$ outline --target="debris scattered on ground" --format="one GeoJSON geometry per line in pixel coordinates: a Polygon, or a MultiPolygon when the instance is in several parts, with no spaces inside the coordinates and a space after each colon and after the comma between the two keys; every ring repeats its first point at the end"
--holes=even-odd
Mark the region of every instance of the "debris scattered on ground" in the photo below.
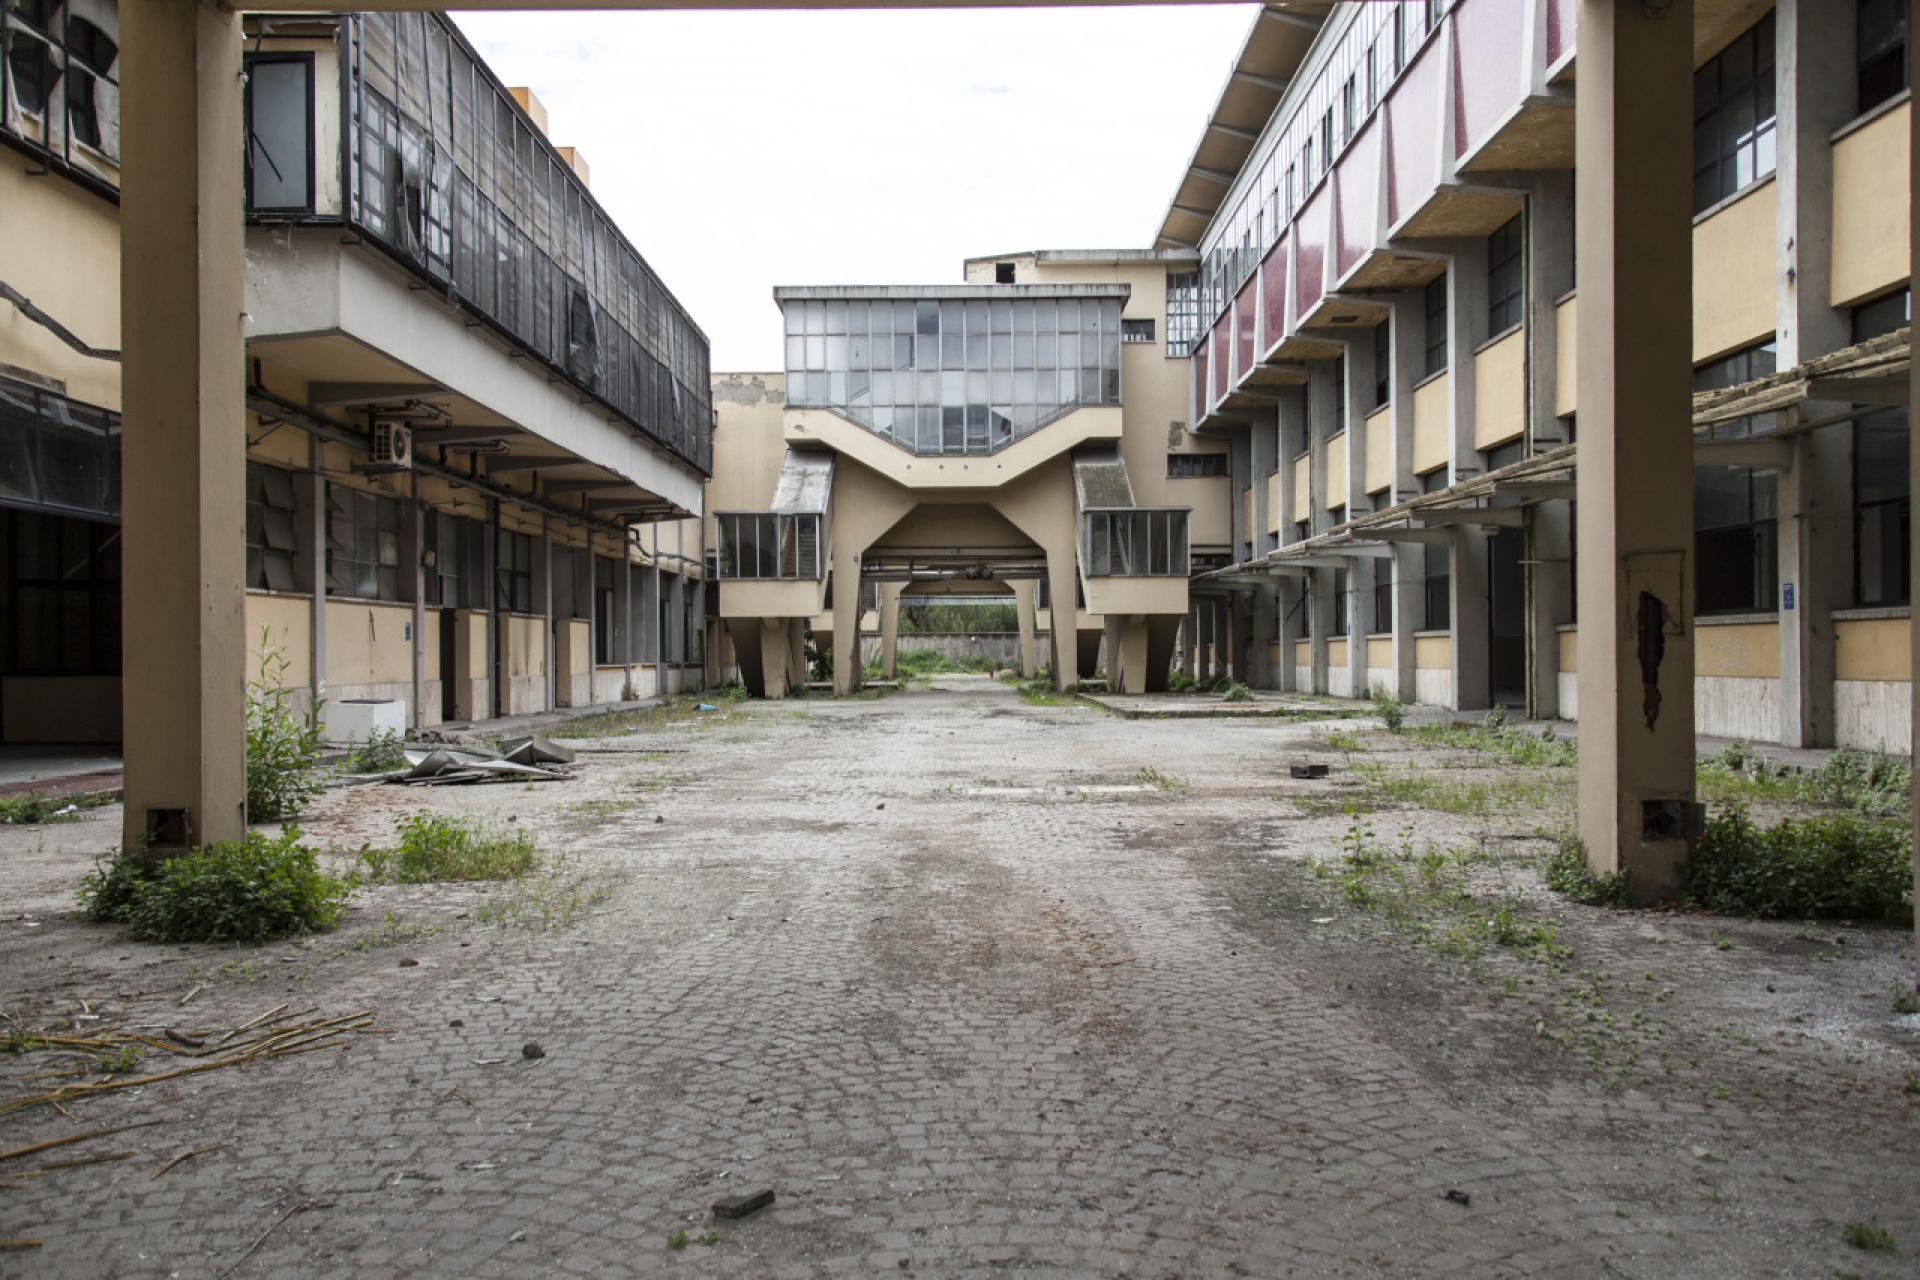
{"type": "Polygon", "coordinates": [[[772,1204],[775,1198],[775,1193],[771,1188],[745,1194],[724,1198],[711,1205],[714,1216],[730,1219],[744,1218],[772,1204]]]}
{"type": "Polygon", "coordinates": [[[42,1104],[59,1108],[63,1102],[238,1065],[251,1065],[261,1060],[341,1047],[346,1033],[368,1029],[374,1019],[369,1009],[347,1015],[284,1026],[284,1016],[257,1023],[252,1036],[227,1048],[187,1048],[166,1037],[113,1031],[81,1036],[47,1032],[30,1033],[31,1042],[45,1050],[96,1053],[136,1047],[159,1050],[179,1058],[193,1059],[193,1064],[145,1074],[114,1076],[105,1080],[64,1084],[42,1093],[9,1099],[0,1104],[0,1115],[12,1114],[42,1104]]]}
{"type": "Polygon", "coordinates": [[[1328,777],[1330,772],[1330,766],[1324,763],[1311,763],[1307,764],[1295,764],[1290,767],[1290,776],[1297,779],[1315,779],[1328,777]]]}
{"type": "Polygon", "coordinates": [[[576,758],[575,752],[539,735],[526,735],[501,740],[500,753],[503,758],[511,762],[528,765],[573,763],[576,758]]]}
{"type": "Polygon", "coordinates": [[[188,1150],[175,1157],[150,1177],[150,1181],[157,1180],[177,1166],[191,1159],[223,1149],[225,1144],[214,1144],[209,1146],[188,1150]]]}
{"type": "Polygon", "coordinates": [[[1471,1194],[1458,1189],[1448,1189],[1444,1194],[1444,1199],[1464,1207],[1471,1207],[1471,1194]]]}
{"type": "Polygon", "coordinates": [[[5,1152],[0,1152],[0,1162],[11,1160],[78,1143],[164,1123],[163,1119],[149,1119],[128,1124],[99,1129],[48,1140],[28,1146],[5,1152]]]}
{"type": "Polygon", "coordinates": [[[572,776],[566,771],[533,763],[536,759],[549,766],[571,762],[572,753],[536,736],[510,740],[515,745],[511,756],[485,748],[473,746],[431,746],[409,742],[404,752],[410,766],[408,770],[380,776],[382,780],[413,786],[459,784],[499,781],[560,781],[572,776]]]}
{"type": "Polygon", "coordinates": [[[529,1060],[541,1059],[546,1056],[544,1048],[537,1041],[530,1041],[523,1045],[522,1052],[523,1058],[529,1060]]]}

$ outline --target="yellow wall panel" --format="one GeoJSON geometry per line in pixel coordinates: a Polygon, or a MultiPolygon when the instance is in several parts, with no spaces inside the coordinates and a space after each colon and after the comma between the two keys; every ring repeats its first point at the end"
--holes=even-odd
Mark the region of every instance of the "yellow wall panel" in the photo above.
{"type": "Polygon", "coordinates": [[[1554,411],[1557,417],[1576,413],[1577,367],[1576,345],[1577,341],[1577,298],[1567,298],[1556,306],[1556,353],[1554,411]]]}
{"type": "Polygon", "coordinates": [[[1391,640],[1383,638],[1369,638],[1367,644],[1366,665],[1370,668],[1387,668],[1393,666],[1393,649],[1391,640]]]}
{"type": "Polygon", "coordinates": [[[1695,624],[1695,674],[1699,676],[1776,678],[1779,674],[1779,651],[1778,624],[1769,622],[1703,626],[1695,624]]]}
{"type": "Polygon", "coordinates": [[[412,646],[406,635],[412,620],[412,605],[350,601],[329,601],[326,606],[326,672],[328,685],[355,685],[412,681],[412,646]]]}
{"type": "Polygon", "coordinates": [[[1363,483],[1366,492],[1371,495],[1388,490],[1392,484],[1393,475],[1392,442],[1393,418],[1391,405],[1377,410],[1365,420],[1365,462],[1363,483]]]}
{"type": "Polygon", "coordinates": [[[1266,533],[1278,534],[1280,526],[1280,500],[1281,494],[1278,470],[1267,475],[1267,521],[1266,533]]]}
{"type": "Polygon", "coordinates": [[[1912,105],[1909,101],[1842,138],[1833,148],[1831,300],[1835,306],[1847,305],[1905,281],[1909,275],[1909,122],[1912,105]]]}
{"type": "Polygon", "coordinates": [[[1303,667],[1311,664],[1311,642],[1304,639],[1294,641],[1294,653],[1295,665],[1303,667]]]}
{"type": "Polygon", "coordinates": [[[1907,681],[1911,675],[1910,622],[1903,618],[1843,620],[1835,622],[1836,656],[1836,678],[1847,680],[1876,680],[1907,681]]]}
{"type": "Polygon", "coordinates": [[[1697,363],[1773,337],[1776,328],[1775,241],[1776,194],[1774,180],[1768,179],[1694,227],[1693,359],[1697,363]]]}
{"type": "Polygon", "coordinates": [[[1525,432],[1525,329],[1519,327],[1475,354],[1475,416],[1474,439],[1476,449],[1488,449],[1517,438],[1525,432]]]}
{"type": "Polygon", "coordinates": [[[1428,670],[1447,670],[1451,668],[1451,636],[1420,636],[1415,638],[1415,669],[1428,670]]]}
{"type": "Polygon", "coordinates": [[[260,654],[264,628],[266,644],[282,651],[288,663],[280,678],[282,688],[295,688],[309,685],[311,677],[311,603],[309,598],[248,592],[245,609],[249,652],[248,679],[258,679],[260,674],[260,654]]]}
{"type": "Polygon", "coordinates": [[[1190,540],[1194,546],[1226,545],[1231,539],[1228,517],[1230,509],[1227,499],[1229,481],[1218,477],[1175,477],[1168,479],[1166,489],[1168,505],[1191,507],[1190,540]]]}
{"type": "Polygon", "coordinates": [[[1450,376],[1443,373],[1421,384],[1414,392],[1413,472],[1423,474],[1447,465],[1449,459],[1448,427],[1450,414],[1450,376]]]}
{"type": "Polygon", "coordinates": [[[1326,443],[1325,502],[1326,508],[1331,511],[1343,509],[1347,504],[1348,491],[1347,478],[1347,435],[1343,432],[1330,438],[1326,443]]]}
{"type": "Polygon", "coordinates": [[[1558,671],[1568,673],[1577,673],[1578,635],[1577,630],[1563,630],[1558,633],[1558,671]]]}
{"type": "Polygon", "coordinates": [[[1310,499],[1310,457],[1305,454],[1292,461],[1292,493],[1293,497],[1292,512],[1296,521],[1306,520],[1311,512],[1310,499]]]}
{"type": "Polygon", "coordinates": [[[1332,667],[1344,667],[1348,661],[1348,642],[1346,638],[1333,638],[1328,641],[1328,664],[1332,667]]]}

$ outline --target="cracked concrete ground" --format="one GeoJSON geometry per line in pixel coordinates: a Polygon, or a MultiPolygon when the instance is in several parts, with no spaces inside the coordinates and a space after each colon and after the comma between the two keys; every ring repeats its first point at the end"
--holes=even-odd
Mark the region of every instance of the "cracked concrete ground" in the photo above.
{"type": "MultiPolygon", "coordinates": [[[[229,1029],[283,1002],[314,1017],[371,1009],[375,1026],[338,1049],[173,1079],[68,1105],[0,1115],[0,1150],[142,1119],[161,1123],[55,1152],[131,1157],[51,1170],[49,1156],[0,1161],[0,1237],[43,1244],[0,1252],[4,1275],[640,1275],[668,1267],[750,1276],[1027,1271],[1079,1275],[1911,1275],[1920,1229],[1920,1020],[1890,1012],[1889,986],[1912,973],[1911,935],[1892,930],[1741,923],[1575,907],[1543,892],[1524,858],[1484,858],[1472,874],[1553,930],[1565,956],[1448,955],[1347,904],[1307,860],[1332,857],[1352,821],[1338,810],[1353,753],[1325,745],[1329,723],[1124,721],[1093,709],[1032,707],[985,679],[944,678],[890,698],[749,705],[588,741],[579,778],[542,787],[333,790],[304,822],[315,843],[344,848],[389,837],[393,816],[425,806],[528,824],[562,866],[528,887],[382,886],[363,891],[337,934],[256,948],[146,947],[70,916],[73,881],[119,828],[117,808],[62,827],[0,829],[0,1005],[19,1027],[229,1029]],[[715,1222],[711,1201],[768,1186],[779,1199],[751,1219],[715,1222]],[[1862,1252],[1842,1239],[1850,1221],[1890,1232],[1898,1252],[1862,1252]],[[1292,783],[1285,765],[1305,757],[1335,764],[1331,783],[1292,783]]],[[[1540,814],[1476,819],[1385,809],[1368,817],[1385,838],[1522,849],[1540,814]]],[[[0,1104],[42,1087],[52,1054],[0,1055],[0,1104]]]]}

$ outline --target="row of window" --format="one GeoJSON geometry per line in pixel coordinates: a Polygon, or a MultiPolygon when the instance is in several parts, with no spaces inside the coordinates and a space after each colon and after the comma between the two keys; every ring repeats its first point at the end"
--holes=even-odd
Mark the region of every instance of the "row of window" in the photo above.
{"type": "Polygon", "coordinates": [[[0,502],[35,505],[117,519],[120,507],[120,415],[20,382],[0,377],[0,502]]]}
{"type": "Polygon", "coordinates": [[[1080,405],[1118,405],[1121,397],[1120,351],[1124,341],[1118,298],[1024,297],[930,300],[788,299],[783,302],[786,336],[786,398],[788,405],[828,408],[916,453],[989,453],[1080,405]]]}
{"type": "Polygon", "coordinates": [[[117,186],[120,149],[117,0],[7,0],[0,12],[0,131],[35,148],[69,171],[109,186],[117,186]]]}

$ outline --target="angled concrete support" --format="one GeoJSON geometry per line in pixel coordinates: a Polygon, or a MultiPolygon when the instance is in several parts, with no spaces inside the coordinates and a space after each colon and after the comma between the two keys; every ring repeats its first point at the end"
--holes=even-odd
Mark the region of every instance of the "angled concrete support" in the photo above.
{"type": "MultiPolygon", "coordinates": [[[[245,488],[241,31],[239,11],[192,0],[128,0],[120,6],[122,119],[123,511],[122,565],[125,846],[155,847],[238,839],[245,829],[244,689],[248,662],[244,585],[245,488]]],[[[324,580],[315,584],[314,611],[324,614],[324,580]]]]}
{"type": "Polygon", "coordinates": [[[1015,602],[1018,633],[1018,672],[1023,679],[1032,679],[1037,671],[1036,603],[1037,583],[1031,579],[1017,581],[1011,584],[1015,602]]]}
{"type": "Polygon", "coordinates": [[[898,582],[880,583],[881,659],[881,674],[884,679],[895,679],[896,668],[900,599],[905,584],[898,582]]]}
{"type": "Polygon", "coordinates": [[[1579,707],[1580,717],[1579,824],[1592,870],[1628,870],[1631,891],[1645,898],[1675,889],[1694,814],[1694,595],[1691,403],[1691,309],[1675,283],[1692,280],[1691,135],[1673,123],[1688,118],[1692,100],[1693,3],[1683,0],[1661,7],[1582,0],[1579,11],[1579,92],[1577,96],[1578,382],[1580,465],[1578,472],[1579,707]]]}

